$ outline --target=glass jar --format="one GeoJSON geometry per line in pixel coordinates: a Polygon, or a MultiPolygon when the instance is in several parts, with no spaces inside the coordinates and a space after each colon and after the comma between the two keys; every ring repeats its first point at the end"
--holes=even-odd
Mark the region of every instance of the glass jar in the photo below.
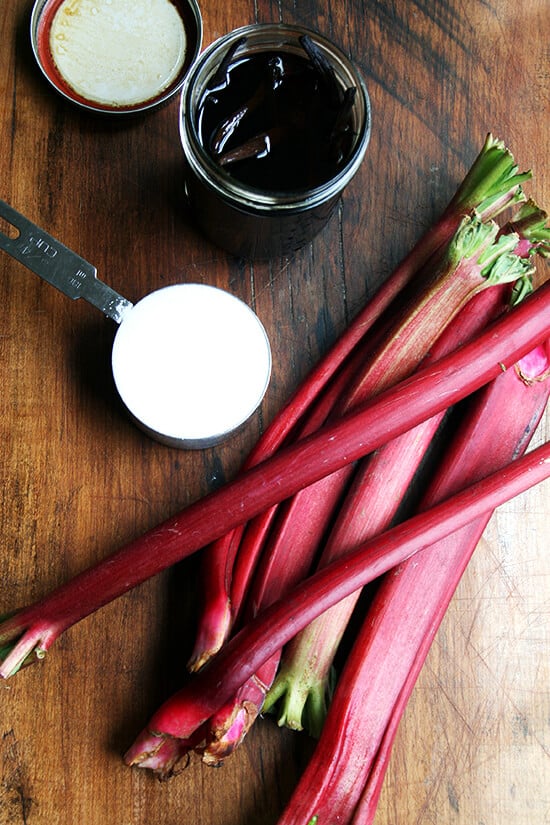
{"type": "MultiPolygon", "coordinates": [[[[364,81],[355,67],[335,45],[319,34],[296,26],[257,24],[237,29],[220,38],[204,51],[192,68],[183,87],[180,108],[180,134],[186,162],[186,192],[193,217],[201,231],[217,245],[237,256],[252,259],[266,259],[290,253],[310,241],[328,221],[342,192],[358,170],[369,142],[371,123],[370,101],[364,81]],[[320,53],[324,70],[328,66],[339,90],[339,99],[343,98],[346,89],[356,89],[346,109],[346,151],[338,166],[328,178],[317,180],[311,185],[264,186],[240,179],[235,168],[221,165],[205,142],[201,129],[205,100],[221,77],[227,79],[227,63],[231,66],[265,55],[288,61],[307,58],[302,43],[305,35],[320,53]]],[[[248,101],[238,99],[240,84],[236,82],[231,92],[236,111],[248,101]]]]}

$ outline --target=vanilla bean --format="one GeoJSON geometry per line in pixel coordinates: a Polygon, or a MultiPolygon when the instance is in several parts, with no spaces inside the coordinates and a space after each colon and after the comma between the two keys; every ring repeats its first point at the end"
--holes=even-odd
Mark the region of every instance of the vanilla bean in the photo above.
{"type": "Polygon", "coordinates": [[[300,36],[300,43],[306,52],[314,67],[324,82],[329,96],[329,102],[332,107],[336,108],[341,105],[342,97],[342,90],[340,85],[337,80],[333,67],[317,44],[307,35],[300,36]]]}
{"type": "Polygon", "coordinates": [[[341,106],[337,114],[329,140],[330,146],[330,156],[339,164],[346,155],[344,148],[344,139],[352,134],[351,125],[351,115],[357,91],[355,87],[350,87],[345,90],[341,106]]]}
{"type": "Polygon", "coordinates": [[[222,166],[226,166],[241,161],[250,159],[263,157],[269,153],[271,146],[271,141],[269,133],[264,133],[251,138],[240,146],[228,151],[217,158],[218,163],[222,166]]]}
{"type": "Polygon", "coordinates": [[[238,110],[234,112],[222,122],[212,139],[210,147],[213,154],[219,159],[226,143],[233,135],[238,126],[249,110],[248,101],[238,110]]]}
{"type": "Polygon", "coordinates": [[[246,37],[243,36],[236,41],[230,46],[214,74],[210,80],[207,89],[213,91],[221,84],[225,81],[227,82],[227,74],[236,53],[246,42],[246,37]]]}

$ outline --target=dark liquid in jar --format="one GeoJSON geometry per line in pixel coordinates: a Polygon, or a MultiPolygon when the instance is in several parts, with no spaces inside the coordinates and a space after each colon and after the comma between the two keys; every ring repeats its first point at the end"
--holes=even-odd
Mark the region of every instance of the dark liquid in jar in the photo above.
{"type": "Polygon", "coordinates": [[[307,56],[293,53],[262,52],[235,58],[205,92],[198,111],[198,130],[201,143],[215,161],[229,174],[248,186],[268,191],[288,192],[314,188],[333,178],[349,159],[354,143],[352,102],[354,90],[344,90],[335,78],[318,69],[307,56]]]}

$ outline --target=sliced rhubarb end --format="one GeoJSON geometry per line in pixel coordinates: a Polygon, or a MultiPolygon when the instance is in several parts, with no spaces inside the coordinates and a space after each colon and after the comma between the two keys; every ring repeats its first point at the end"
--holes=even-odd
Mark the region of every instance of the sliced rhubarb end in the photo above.
{"type": "MultiPolygon", "coordinates": [[[[231,601],[227,591],[227,584],[224,577],[223,585],[219,581],[215,587],[206,585],[205,604],[199,621],[192,652],[187,664],[187,670],[191,673],[196,673],[212,658],[217,654],[228,638],[233,624],[231,601]]],[[[212,564],[216,564],[218,560],[215,553],[212,564]]],[[[209,548],[210,552],[214,553],[213,549],[209,548]]],[[[219,547],[224,547],[222,542],[219,547]]],[[[224,560],[225,565],[228,560],[224,560]]]]}
{"type": "Polygon", "coordinates": [[[503,232],[513,231],[519,235],[520,241],[515,251],[517,255],[528,257],[534,253],[546,258],[550,256],[550,227],[547,223],[548,215],[545,211],[541,209],[533,199],[529,198],[518,211],[517,215],[503,227],[503,232]]]}
{"type": "Polygon", "coordinates": [[[529,353],[518,361],[515,368],[520,379],[527,385],[546,380],[550,375],[550,341],[546,341],[545,343],[535,348],[529,353]]]}
{"type": "Polygon", "coordinates": [[[212,647],[207,650],[201,649],[201,652],[193,653],[187,663],[187,669],[190,674],[196,673],[202,669],[218,651],[220,647],[212,647]]]}
{"type": "Polygon", "coordinates": [[[207,765],[213,767],[221,766],[225,760],[229,757],[242,742],[259,715],[259,708],[254,702],[244,701],[243,703],[235,707],[231,716],[224,725],[215,728],[210,731],[207,744],[198,750],[201,754],[203,762],[207,765]]]}
{"type": "Polygon", "coordinates": [[[194,746],[186,740],[179,739],[163,734],[155,734],[145,729],[124,756],[125,765],[151,770],[160,780],[165,781],[183,770],[187,765],[190,752],[194,746]]]}
{"type": "Polygon", "coordinates": [[[207,613],[196,638],[194,648],[186,667],[190,673],[196,673],[206,665],[219,651],[228,638],[232,622],[230,606],[228,602],[222,607],[215,610],[215,617],[209,621],[207,613]]]}
{"type": "Polygon", "coordinates": [[[41,623],[33,625],[29,630],[22,624],[22,620],[17,613],[5,619],[0,626],[0,678],[6,679],[12,677],[20,670],[44,658],[48,649],[62,632],[53,626],[41,623]]]}
{"type": "Polygon", "coordinates": [[[447,258],[457,266],[462,260],[478,257],[493,244],[498,233],[498,225],[493,221],[483,221],[475,210],[472,214],[464,215],[448,246],[447,258]]]}
{"type": "Polygon", "coordinates": [[[0,650],[0,658],[2,661],[0,668],[0,678],[5,679],[12,677],[22,669],[45,657],[46,650],[41,647],[36,647],[34,643],[26,644],[19,643],[12,647],[7,646],[0,650]]]}
{"type": "Polygon", "coordinates": [[[139,735],[123,757],[123,761],[127,766],[143,768],[153,771],[160,780],[166,780],[184,770],[189,763],[190,754],[196,750],[200,742],[204,740],[205,734],[204,726],[199,726],[189,738],[183,738],[167,733],[145,728],[139,735]]]}
{"type": "Polygon", "coordinates": [[[318,738],[325,720],[328,706],[327,699],[329,688],[325,681],[320,681],[313,684],[304,684],[300,677],[295,678],[287,678],[280,682],[276,680],[266,699],[263,711],[275,713],[279,727],[285,727],[297,731],[306,730],[313,738],[318,738]]]}
{"type": "Polygon", "coordinates": [[[477,260],[481,268],[481,273],[485,279],[487,285],[510,283],[518,281],[525,281],[530,284],[532,276],[535,272],[535,267],[530,256],[524,257],[517,254],[517,249],[521,239],[518,233],[512,231],[498,235],[492,244],[483,249],[477,260]]]}
{"type": "Polygon", "coordinates": [[[273,680],[279,659],[278,655],[267,662],[251,677],[238,690],[233,699],[220,708],[218,712],[213,715],[205,726],[207,730],[204,744],[196,750],[201,753],[203,762],[212,766],[219,766],[243,741],[262,710],[268,688],[260,677],[264,676],[271,684],[273,680]]]}
{"type": "MultiPolygon", "coordinates": [[[[493,219],[509,208],[518,204],[526,202],[526,196],[523,189],[519,183],[510,190],[502,194],[488,198],[480,203],[477,210],[480,215],[484,220],[493,219]]],[[[523,181],[530,180],[531,174],[526,172],[523,177],[523,181]]]]}
{"type": "Polygon", "coordinates": [[[161,747],[166,737],[163,735],[159,736],[155,736],[145,728],[136,739],[132,745],[126,752],[123,757],[124,763],[130,767],[139,766],[148,759],[153,757],[161,747]]]}

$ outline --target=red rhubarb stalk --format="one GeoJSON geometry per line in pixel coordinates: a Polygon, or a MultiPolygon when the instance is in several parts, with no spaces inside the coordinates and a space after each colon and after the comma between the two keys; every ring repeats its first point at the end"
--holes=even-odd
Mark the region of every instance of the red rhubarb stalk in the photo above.
{"type": "MultiPolygon", "coordinates": [[[[500,229],[495,223],[485,224],[475,215],[463,219],[435,272],[429,274],[427,287],[420,287],[420,295],[403,308],[384,339],[337,404],[337,414],[346,412],[415,370],[433,344],[465,304],[486,288],[522,278],[525,267],[532,272],[529,262],[513,254],[519,240],[518,234],[502,235],[495,241],[500,229]]],[[[313,485],[301,490],[283,506],[268,541],[248,598],[248,618],[281,596],[307,574],[354,471],[353,465],[348,465],[313,485]]],[[[270,687],[275,675],[277,660],[273,657],[251,683],[251,697],[241,688],[241,696],[213,720],[211,743],[207,743],[205,755],[215,761],[225,757],[239,743],[260,710],[258,685],[270,687]],[[229,731],[239,733],[239,740],[231,740],[229,731]],[[235,729],[235,716],[242,724],[235,729]]],[[[341,552],[364,536],[378,532],[387,525],[384,511],[380,509],[380,523],[373,522],[373,529],[355,526],[364,523],[360,512],[365,505],[361,501],[351,520],[349,511],[344,515],[345,535],[338,534],[328,556],[341,552]]],[[[413,445],[419,462],[431,438],[432,432],[426,431],[424,439],[413,445]]],[[[395,495],[398,503],[405,491],[396,486],[394,491],[379,493],[385,503],[395,495]]],[[[396,484],[402,480],[405,488],[410,479],[401,473],[394,476],[396,484]]],[[[368,500],[369,494],[363,478],[361,495],[368,500]]],[[[352,497],[359,501],[359,490],[354,490],[352,497]]]]}
{"type": "Polygon", "coordinates": [[[466,566],[482,535],[493,513],[490,512],[443,540],[439,545],[444,553],[446,544],[449,552],[458,551],[459,556],[463,550],[462,558],[458,558],[456,563],[454,581],[449,580],[447,593],[442,596],[438,610],[433,613],[431,626],[421,642],[415,661],[406,677],[396,702],[393,707],[365,784],[352,818],[351,825],[370,825],[374,819],[398,728],[437,631],[446,612],[448,606],[464,571],[460,565],[466,566]]]}
{"type": "Polygon", "coordinates": [[[3,662],[0,675],[5,678],[17,670],[33,654],[41,658],[62,632],[91,613],[264,510],[292,495],[303,486],[310,484],[363,456],[466,396],[495,377],[502,370],[508,368],[550,334],[550,285],[545,284],[473,342],[383,393],[366,406],[277,453],[271,458],[194,503],[181,512],[78,575],[36,603],[21,610],[0,624],[0,649],[3,662]]]}
{"type": "MultiPolygon", "coordinates": [[[[278,504],[257,516],[248,523],[239,526],[211,544],[202,559],[201,572],[203,607],[199,620],[194,648],[187,667],[191,673],[199,670],[219,649],[237,620],[248,587],[256,566],[259,554],[277,513],[278,504]]],[[[360,359],[367,347],[363,344],[357,346],[346,362],[311,403],[304,422],[300,427],[299,438],[312,434],[326,422],[329,412],[356,370],[360,359]]],[[[248,462],[246,466],[255,466],[260,460],[248,462]]],[[[266,457],[272,454],[274,449],[267,452],[266,457]]],[[[254,450],[254,455],[258,460],[258,451],[254,450]]]]}
{"type": "MultiPolygon", "coordinates": [[[[323,423],[338,399],[344,396],[344,390],[362,370],[391,325],[390,320],[398,310],[395,299],[386,309],[388,320],[382,325],[379,317],[375,336],[370,332],[367,345],[361,341],[361,347],[356,346],[320,400],[316,399],[313,412],[304,417],[306,422],[298,433],[294,432],[293,437],[301,437],[312,432],[323,423]]],[[[231,616],[234,625],[242,607],[245,594],[250,586],[260,554],[267,540],[268,534],[278,509],[277,507],[261,515],[241,530],[242,541],[233,543],[233,553],[237,554],[231,576],[230,591],[231,616]]],[[[550,247],[550,230],[546,223],[547,215],[530,199],[520,210],[516,219],[508,222],[500,234],[514,232],[520,236],[520,242],[513,252],[517,255],[527,257],[535,252],[547,258],[550,247]]],[[[518,303],[532,288],[529,279],[523,278],[515,283],[513,303],[518,303]]],[[[268,559],[271,553],[267,552],[268,558],[262,571],[256,574],[258,580],[270,575],[268,571],[277,566],[275,558],[268,559]]],[[[321,527],[317,531],[317,536],[321,533],[326,521],[324,514],[317,514],[317,521],[321,527]]],[[[319,494],[318,499],[325,510],[330,510],[330,506],[323,502],[323,496],[319,494]]],[[[308,531],[312,541],[312,553],[314,548],[313,530],[308,531]]],[[[256,601],[261,601],[261,595],[256,588],[256,601]]],[[[280,522],[285,523],[285,514],[279,514],[280,522]]],[[[290,535],[287,542],[295,545],[294,538],[290,535]]],[[[313,514],[311,507],[308,511],[310,523],[313,514]]],[[[217,574],[211,565],[214,581],[217,574]]],[[[276,540],[272,534],[271,543],[276,545],[276,540]]],[[[291,572],[286,557],[285,566],[291,572]]],[[[201,665],[207,660],[206,656],[200,661],[201,665]]],[[[307,547],[304,552],[307,559],[308,552],[307,547]]],[[[408,266],[408,258],[403,265],[408,266]]],[[[294,551],[293,556],[301,555],[294,551]]],[[[434,264],[434,255],[430,261],[434,264]]],[[[209,553],[206,558],[212,559],[209,553]]]]}
{"type": "MultiPolygon", "coordinates": [[[[441,217],[422,237],[369,302],[346,329],[272,422],[247,460],[244,470],[271,456],[291,434],[320,393],[395,298],[436,252],[445,246],[456,231],[464,215],[476,210],[482,220],[491,220],[508,206],[524,199],[521,184],[530,178],[531,172],[519,173],[512,155],[503,143],[489,134],[478,156],[441,217]]],[[[256,534],[247,536],[247,550],[241,554],[240,547],[244,529],[243,525],[217,540],[204,557],[204,608],[199,618],[197,636],[190,662],[190,670],[197,670],[215,653],[229,633],[241,598],[247,586],[258,552],[270,523],[270,518],[252,528],[256,534]],[[239,570],[240,581],[232,588],[232,570],[237,551],[246,561],[239,570]]]]}
{"type": "Polygon", "coordinates": [[[466,488],[452,497],[371,540],[356,550],[315,573],[284,598],[268,607],[223,646],[220,652],[200,672],[189,679],[188,683],[161,706],[127,753],[125,759],[128,764],[138,764],[150,759],[163,744],[166,737],[189,739],[198,728],[212,716],[265,661],[315,618],[342,599],[402,563],[415,554],[461,528],[519,494],[550,477],[550,443],[546,443],[501,470],[466,488]]]}
{"type": "MultiPolygon", "coordinates": [[[[369,776],[394,709],[426,638],[432,639],[436,628],[490,516],[489,512],[395,568],[382,579],[342,672],[316,749],[278,825],[295,825],[316,814],[321,822],[333,819],[344,822],[350,821],[369,776]]],[[[497,472],[524,453],[546,407],[550,390],[550,366],[546,352],[540,347],[536,353],[542,370],[531,371],[534,357],[501,375],[473,398],[462,424],[439,468],[421,506],[432,506],[465,486],[479,480],[488,472],[497,472]]]]}
{"type": "MultiPolygon", "coordinates": [[[[425,452],[442,418],[441,413],[379,449],[360,464],[321,556],[320,565],[326,564],[390,525],[425,452]]],[[[355,607],[359,594],[355,594],[321,616],[293,640],[285,651],[279,672],[266,700],[263,710],[270,710],[276,702],[279,723],[298,730],[305,726],[312,735],[318,736],[323,725],[333,659],[355,607]]],[[[492,314],[502,308],[501,295],[490,290],[478,295],[459,316],[435,344],[429,357],[436,360],[456,347],[460,338],[464,340],[474,336],[485,325],[492,314]]],[[[546,222],[547,215],[530,202],[528,207],[521,210],[517,220],[507,226],[519,232],[522,242],[522,254],[546,253],[550,235],[546,222]]],[[[514,300],[522,299],[522,295],[515,288],[514,300]]],[[[531,356],[536,357],[537,349],[531,356]]]]}
{"type": "MultiPolygon", "coordinates": [[[[453,547],[461,545],[463,551],[447,581],[447,589],[433,611],[431,625],[422,639],[416,656],[392,711],[364,789],[352,820],[352,825],[369,825],[373,822],[399,724],[431,646],[433,640],[470,557],[478,542],[491,515],[482,518],[441,542],[441,552],[452,552],[453,547]]],[[[527,384],[544,378],[548,388],[548,377],[545,373],[548,369],[548,341],[545,348],[539,347],[520,361],[519,366],[523,380],[527,384]]],[[[518,453],[526,446],[526,442],[531,436],[537,423],[535,415],[533,421],[526,425],[521,444],[521,432],[518,444],[518,453]]],[[[504,403],[498,411],[498,415],[506,408],[508,399],[504,398],[504,403]]],[[[513,391],[518,392],[517,382],[514,382],[513,391]]]]}
{"type": "MultiPolygon", "coordinates": [[[[475,216],[463,220],[433,280],[418,299],[396,320],[387,340],[379,347],[338,405],[338,414],[344,414],[374,395],[414,371],[441,332],[469,300],[482,289],[521,277],[521,268],[526,262],[509,253],[519,240],[516,234],[506,236],[493,243],[498,230],[497,224],[484,224],[475,216]]],[[[339,501],[353,471],[352,465],[347,465],[332,476],[325,478],[319,483],[303,489],[285,504],[269,541],[269,545],[249,596],[249,612],[253,613],[280,595],[293,579],[286,548],[292,546],[294,555],[305,565],[309,565],[332,516],[331,504],[339,501]]]]}
{"type": "MultiPolygon", "coordinates": [[[[307,731],[318,737],[326,712],[326,698],[329,688],[332,660],[359,594],[354,593],[321,616],[290,642],[279,670],[280,652],[264,663],[254,677],[241,687],[233,700],[225,705],[211,719],[206,727],[206,743],[201,748],[203,762],[218,765],[240,744],[260,712],[271,710],[276,702],[279,723],[300,730],[305,711],[307,731]]],[[[426,450],[445,413],[440,413],[377,450],[359,471],[360,488],[356,490],[357,479],[339,509],[336,531],[332,531],[322,558],[324,564],[388,528],[426,450]]],[[[503,294],[506,286],[482,292],[468,304],[444,332],[425,361],[435,361],[479,333],[504,306],[503,294]]],[[[288,553],[284,565],[284,582],[281,593],[305,577],[309,571],[311,557],[321,531],[308,520],[307,529],[313,536],[314,543],[301,573],[298,564],[292,564],[295,557],[302,561],[300,553],[288,553]]],[[[338,500],[325,499],[325,512],[331,516],[338,500]]],[[[324,494],[322,482],[314,485],[320,496],[324,494]]],[[[271,581],[279,582],[275,571],[271,571],[271,581]]],[[[335,485],[329,485],[327,490],[329,497],[335,485]]],[[[269,580],[268,572],[264,571],[264,580],[269,580]]],[[[294,547],[291,539],[287,546],[294,547]]]]}
{"type": "MultiPolygon", "coordinates": [[[[360,368],[387,331],[388,322],[384,321],[373,330],[372,327],[367,341],[363,341],[356,347],[331,381],[311,406],[301,425],[292,435],[293,442],[312,434],[326,423],[337,402],[360,368]]],[[[239,623],[253,576],[258,575],[257,569],[264,545],[268,538],[270,530],[281,505],[277,505],[269,511],[261,514],[247,524],[238,552],[232,574],[230,592],[233,626],[239,623]]]]}

